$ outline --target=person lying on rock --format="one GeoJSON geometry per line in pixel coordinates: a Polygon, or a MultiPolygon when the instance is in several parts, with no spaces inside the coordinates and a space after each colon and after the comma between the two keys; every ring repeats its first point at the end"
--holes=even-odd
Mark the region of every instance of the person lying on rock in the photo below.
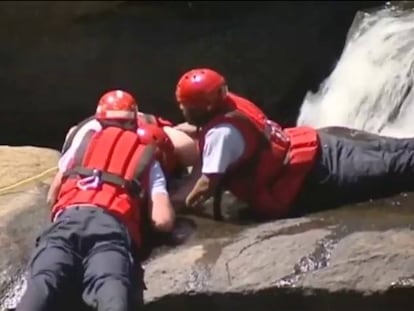
{"type": "Polygon", "coordinates": [[[222,190],[228,190],[239,199],[247,203],[254,216],[264,219],[271,219],[292,216],[304,208],[318,209],[388,194],[414,188],[414,139],[401,139],[386,137],[346,128],[329,128],[317,129],[307,126],[301,126],[283,129],[276,123],[268,119],[265,114],[252,102],[229,91],[225,79],[220,73],[207,68],[189,70],[179,80],[176,87],[176,99],[182,112],[188,123],[193,125],[193,131],[200,129],[198,137],[202,160],[201,169],[201,176],[185,198],[186,207],[196,207],[212,196],[219,198],[222,190]]]}
{"type": "Polygon", "coordinates": [[[98,126],[81,135],[76,135],[70,147],[59,160],[59,168],[48,194],[48,201],[51,206],[51,223],[36,240],[36,248],[29,263],[29,274],[26,291],[16,310],[21,311],[61,310],[57,303],[65,300],[65,295],[73,293],[73,288],[81,289],[80,295],[86,305],[98,310],[134,310],[142,300],[143,282],[140,261],[140,249],[143,242],[142,229],[149,221],[158,230],[168,232],[173,228],[175,216],[166,187],[166,181],[160,165],[155,156],[154,145],[141,144],[136,121],[137,107],[136,102],[132,95],[124,91],[116,90],[105,93],[99,101],[95,116],[98,126]]]}
{"type": "MultiPolygon", "coordinates": [[[[172,122],[160,117],[138,111],[137,116],[137,125],[140,129],[138,132],[141,138],[141,142],[149,144],[154,143],[158,146],[157,159],[160,163],[163,169],[167,181],[179,179],[188,172],[186,168],[199,165],[199,156],[197,147],[197,143],[191,136],[186,133],[189,127],[187,124],[179,124],[174,126],[172,122]]],[[[64,142],[61,152],[64,153],[71,145],[75,136],[78,132],[86,132],[90,129],[96,127],[97,122],[94,116],[90,116],[69,129],[64,142]]]]}

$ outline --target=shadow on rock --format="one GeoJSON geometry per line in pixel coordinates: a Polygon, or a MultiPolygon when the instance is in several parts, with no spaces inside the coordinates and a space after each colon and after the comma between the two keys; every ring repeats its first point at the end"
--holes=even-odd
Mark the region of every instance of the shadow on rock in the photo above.
{"type": "Polygon", "coordinates": [[[412,296],[414,292],[413,288],[407,289],[392,289],[380,294],[365,295],[357,292],[350,291],[346,291],[339,293],[330,293],[327,291],[308,291],[305,296],[302,290],[298,290],[293,288],[288,289],[266,290],[256,292],[236,293],[221,293],[199,294],[184,296],[172,296],[166,297],[159,301],[147,305],[145,309],[149,311],[168,310],[173,309],[184,311],[190,310],[207,311],[237,310],[241,311],[256,310],[264,311],[279,310],[323,311],[333,310],[344,311],[355,310],[374,311],[397,310],[409,310],[413,308],[412,296]]]}

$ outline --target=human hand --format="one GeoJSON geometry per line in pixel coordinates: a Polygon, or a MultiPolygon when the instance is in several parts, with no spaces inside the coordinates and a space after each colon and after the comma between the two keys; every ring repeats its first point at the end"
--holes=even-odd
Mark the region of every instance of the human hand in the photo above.
{"type": "Polygon", "coordinates": [[[191,193],[186,197],[185,202],[185,204],[187,208],[192,208],[196,209],[200,208],[206,199],[204,195],[200,194],[198,195],[194,195],[191,193]]]}

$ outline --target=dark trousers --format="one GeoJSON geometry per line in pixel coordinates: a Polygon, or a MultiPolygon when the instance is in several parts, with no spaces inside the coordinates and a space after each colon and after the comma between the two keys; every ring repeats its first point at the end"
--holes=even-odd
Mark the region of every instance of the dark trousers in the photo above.
{"type": "Polygon", "coordinates": [[[377,198],[404,191],[414,190],[414,138],[402,139],[387,137],[351,129],[336,127],[319,129],[320,141],[320,151],[315,164],[306,181],[301,195],[297,205],[300,210],[307,209],[315,210],[334,207],[334,206],[377,198]]]}
{"type": "Polygon", "coordinates": [[[38,237],[34,253],[29,263],[29,273],[27,289],[16,311],[70,310],[77,310],[81,300],[93,310],[106,311],[124,311],[135,310],[142,298],[142,283],[139,264],[134,262],[134,256],[130,238],[128,232],[120,222],[100,208],[83,206],[70,208],[65,211],[38,237]]]}

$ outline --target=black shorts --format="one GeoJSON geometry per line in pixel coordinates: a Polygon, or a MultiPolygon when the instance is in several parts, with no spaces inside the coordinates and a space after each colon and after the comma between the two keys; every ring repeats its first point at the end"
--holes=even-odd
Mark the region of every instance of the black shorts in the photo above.
{"type": "Polygon", "coordinates": [[[401,139],[376,135],[367,132],[337,127],[319,129],[320,143],[320,150],[314,167],[306,181],[298,204],[303,208],[308,208],[303,205],[312,205],[311,209],[327,207],[382,197],[404,191],[414,190],[414,138],[401,139]]]}

